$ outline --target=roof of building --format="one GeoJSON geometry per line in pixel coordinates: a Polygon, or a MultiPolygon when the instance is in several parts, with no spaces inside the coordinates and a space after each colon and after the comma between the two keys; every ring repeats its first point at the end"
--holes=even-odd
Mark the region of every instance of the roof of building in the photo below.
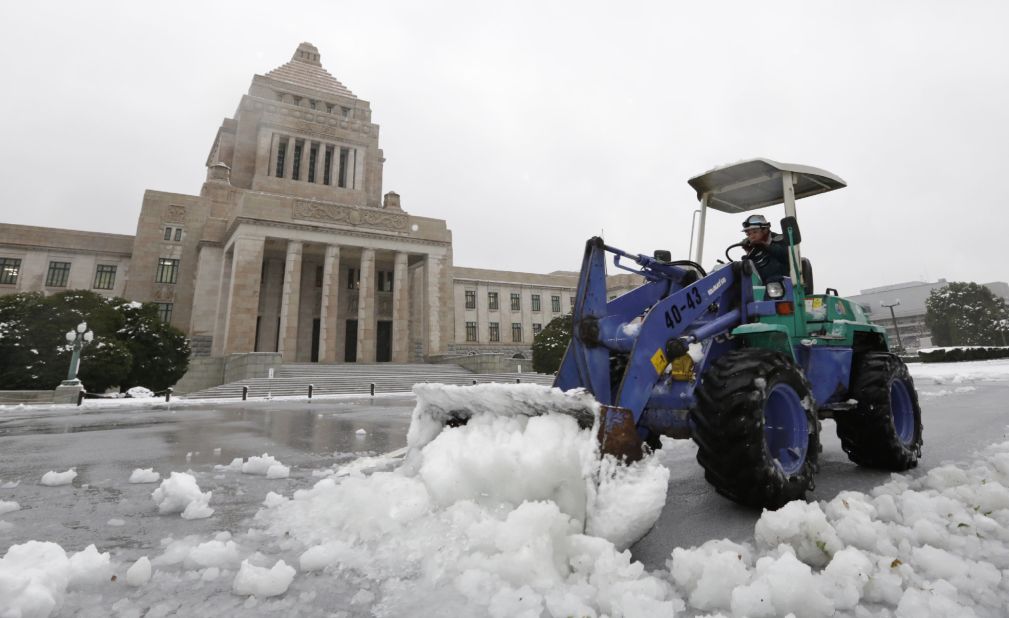
{"type": "Polygon", "coordinates": [[[298,47],[291,60],[287,63],[266,73],[265,77],[290,84],[309,88],[324,93],[333,94],[346,97],[357,98],[354,94],[332,75],[322,67],[320,54],[317,48],[309,42],[303,42],[298,47]]]}
{"type": "Polygon", "coordinates": [[[33,226],[10,224],[4,224],[0,229],[0,245],[13,246],[36,247],[59,250],[105,253],[132,254],[134,236],[128,235],[33,226]]]}

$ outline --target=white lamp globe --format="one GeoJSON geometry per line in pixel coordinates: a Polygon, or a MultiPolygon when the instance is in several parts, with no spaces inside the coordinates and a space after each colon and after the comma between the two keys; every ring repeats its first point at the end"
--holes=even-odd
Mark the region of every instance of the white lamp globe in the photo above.
{"type": "Polygon", "coordinates": [[[76,328],[77,332],[82,333],[83,333],[87,330],[87,326],[86,322],[81,322],[83,323],[78,324],[76,328]]]}
{"type": "Polygon", "coordinates": [[[91,342],[93,339],[93,332],[91,331],[87,331],[83,336],[85,342],[91,342]]]}
{"type": "Polygon", "coordinates": [[[76,338],[76,334],[74,330],[71,330],[66,333],[66,337],[67,341],[72,343],[75,339],[76,338]]]}

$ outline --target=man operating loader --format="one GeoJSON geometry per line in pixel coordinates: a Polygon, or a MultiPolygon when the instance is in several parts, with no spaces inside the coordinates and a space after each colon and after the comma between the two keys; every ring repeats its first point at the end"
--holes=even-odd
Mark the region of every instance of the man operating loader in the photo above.
{"type": "Polygon", "coordinates": [[[755,214],[744,220],[743,231],[746,237],[742,244],[763,282],[789,276],[790,272],[788,257],[788,245],[783,235],[771,233],[770,224],[763,215],[755,214]]]}

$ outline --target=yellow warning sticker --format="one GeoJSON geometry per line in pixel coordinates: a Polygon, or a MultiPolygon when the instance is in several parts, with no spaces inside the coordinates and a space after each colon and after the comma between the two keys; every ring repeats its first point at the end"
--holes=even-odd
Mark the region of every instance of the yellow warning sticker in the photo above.
{"type": "Polygon", "coordinates": [[[668,364],[667,359],[662,349],[660,347],[651,358],[651,361],[658,375],[663,373],[668,364]]]}
{"type": "Polygon", "coordinates": [[[811,300],[811,304],[813,309],[818,309],[823,307],[824,302],[822,298],[812,298],[814,299],[809,299],[811,300]]]}

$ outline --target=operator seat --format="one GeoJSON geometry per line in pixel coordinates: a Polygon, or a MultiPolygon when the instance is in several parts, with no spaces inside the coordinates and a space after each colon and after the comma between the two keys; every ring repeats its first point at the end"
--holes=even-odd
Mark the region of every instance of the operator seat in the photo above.
{"type": "Polygon", "coordinates": [[[808,258],[802,257],[801,260],[801,276],[804,283],[804,291],[806,296],[814,294],[813,275],[812,265],[808,258]]]}

